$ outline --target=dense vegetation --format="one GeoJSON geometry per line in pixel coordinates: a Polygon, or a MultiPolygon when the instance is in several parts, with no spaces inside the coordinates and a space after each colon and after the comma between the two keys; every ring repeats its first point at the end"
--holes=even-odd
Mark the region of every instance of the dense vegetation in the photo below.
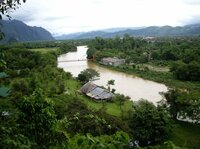
{"type": "MultiPolygon", "coordinates": [[[[57,54],[55,51],[46,53],[38,52],[34,52],[30,50],[9,48],[3,51],[2,55],[4,55],[3,59],[7,64],[0,69],[7,74],[7,77],[1,79],[1,85],[8,87],[10,90],[6,97],[1,97],[0,103],[1,105],[1,140],[0,144],[1,148],[31,148],[68,147],[73,146],[77,148],[90,146],[94,148],[102,145],[106,146],[118,146],[122,148],[128,145],[128,135],[123,132],[116,132],[124,129],[119,129],[121,121],[114,118],[115,123],[113,126],[111,117],[107,116],[107,114],[96,113],[88,109],[86,105],[79,99],[75,92],[78,87],[72,88],[71,83],[78,85],[69,73],[66,73],[62,70],[57,68],[57,54]],[[120,124],[116,124],[118,120],[120,124]],[[85,135],[88,133],[93,135],[85,135]],[[98,137],[92,137],[94,136],[100,136],[98,137]]],[[[72,45],[70,49],[74,49],[72,45]]]]}
{"type": "Polygon", "coordinates": [[[126,59],[126,63],[117,67],[107,66],[108,68],[128,73],[135,74],[141,77],[159,82],[165,83],[169,87],[169,91],[163,94],[167,101],[166,103],[162,102],[167,109],[174,120],[181,119],[188,119],[199,124],[200,120],[200,108],[200,84],[199,80],[200,76],[200,37],[188,37],[166,38],[134,38],[126,35],[122,38],[117,37],[113,39],[103,39],[98,37],[89,43],[89,49],[87,53],[88,58],[95,58],[98,63],[102,58],[107,57],[116,57],[126,59]]]}
{"type": "Polygon", "coordinates": [[[164,82],[164,79],[169,79],[185,81],[198,81],[199,83],[200,74],[199,70],[200,66],[200,38],[196,37],[168,38],[149,38],[151,39],[146,38],[142,39],[143,38],[135,38],[128,36],[130,35],[126,35],[122,38],[117,37],[113,39],[107,39],[97,38],[91,42],[90,41],[89,48],[87,54],[89,58],[95,57],[98,62],[101,58],[106,57],[115,57],[122,58],[126,59],[126,65],[119,67],[119,69],[129,72],[133,72],[146,71],[148,75],[153,75],[154,72],[159,77],[163,75],[163,81],[157,79],[157,81],[164,82]],[[167,68],[162,70],[162,67],[167,68]],[[167,70],[170,69],[170,72],[167,70]]]}
{"type": "MultiPolygon", "coordinates": [[[[5,63],[1,68],[1,72],[8,74],[1,78],[1,86],[5,87],[9,89],[6,96],[1,96],[0,102],[1,108],[1,121],[0,125],[1,133],[1,140],[0,144],[1,148],[51,148],[49,147],[66,148],[130,148],[138,145],[133,142],[138,139],[141,146],[157,145],[151,148],[169,148],[175,145],[171,142],[164,142],[170,137],[169,132],[171,128],[170,116],[166,114],[167,110],[163,106],[157,107],[146,101],[141,101],[141,104],[136,105],[132,103],[133,107],[127,114],[125,110],[122,115],[117,116],[112,116],[107,113],[105,108],[105,104],[99,103],[94,103],[103,106],[98,110],[90,109],[84,100],[90,100],[76,91],[81,87],[81,83],[74,79],[70,73],[66,73],[61,69],[57,68],[57,55],[68,51],[62,49],[63,45],[67,47],[69,51],[74,49],[75,44],[71,41],[63,43],[25,43],[6,46],[2,46],[2,59],[5,63]],[[38,47],[42,48],[51,46],[59,48],[56,50],[49,50],[45,52],[39,50],[38,47]],[[138,126],[143,121],[143,127],[138,126]],[[144,117],[144,113],[150,113],[144,117]],[[154,125],[154,129],[150,128],[154,125]],[[148,122],[149,126],[146,125],[148,122]]],[[[116,95],[112,102],[122,110],[123,103],[128,99],[121,95],[116,95]]]]}

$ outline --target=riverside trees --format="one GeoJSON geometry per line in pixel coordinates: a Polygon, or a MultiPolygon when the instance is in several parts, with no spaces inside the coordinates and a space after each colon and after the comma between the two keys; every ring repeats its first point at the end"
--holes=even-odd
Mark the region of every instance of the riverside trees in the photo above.
{"type": "Polygon", "coordinates": [[[96,78],[97,77],[99,77],[101,75],[98,73],[99,72],[93,69],[89,68],[87,69],[86,69],[80,72],[80,75],[79,73],[77,79],[84,83],[85,83],[96,78]]]}
{"type": "Polygon", "coordinates": [[[139,141],[139,143],[141,146],[145,146],[150,144],[154,144],[160,142],[161,142],[167,138],[169,134],[170,126],[170,120],[169,116],[165,110],[161,108],[154,106],[153,103],[151,103],[145,100],[139,100],[133,107],[133,114],[131,119],[130,120],[129,124],[133,131],[133,135],[135,139],[139,141]]]}

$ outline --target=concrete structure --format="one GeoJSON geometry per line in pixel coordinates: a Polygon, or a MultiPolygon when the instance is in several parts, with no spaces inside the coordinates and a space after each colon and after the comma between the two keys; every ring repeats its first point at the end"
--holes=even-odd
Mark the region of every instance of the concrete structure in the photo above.
{"type": "Polygon", "coordinates": [[[106,65],[117,66],[121,65],[125,63],[125,59],[121,59],[114,57],[115,58],[109,57],[105,58],[102,58],[100,63],[106,65]]]}
{"type": "Polygon", "coordinates": [[[95,84],[94,84],[90,82],[87,83],[81,87],[80,91],[90,97],[96,100],[97,101],[108,100],[112,98],[113,96],[113,94],[107,90],[100,87],[95,84]]]}

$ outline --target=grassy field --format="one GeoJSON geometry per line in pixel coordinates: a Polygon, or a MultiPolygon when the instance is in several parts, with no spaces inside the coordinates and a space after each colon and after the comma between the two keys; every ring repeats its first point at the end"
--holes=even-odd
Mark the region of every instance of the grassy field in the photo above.
{"type": "MultiPolygon", "coordinates": [[[[67,86],[67,94],[74,96],[72,97],[77,97],[77,99],[79,99],[88,106],[89,109],[96,111],[101,110],[99,109],[104,108],[108,114],[119,117],[121,117],[122,113],[121,112],[120,107],[118,102],[110,101],[112,102],[98,102],[93,99],[90,98],[79,92],[79,90],[81,87],[81,83],[74,79],[70,79],[65,81],[65,86],[67,86]]],[[[133,102],[128,100],[122,105],[122,107],[123,113],[127,113],[131,110],[133,102]]]]}
{"type": "Polygon", "coordinates": [[[149,69],[150,71],[163,72],[169,72],[169,68],[167,67],[162,66],[162,67],[157,66],[150,64],[137,64],[139,65],[135,65],[141,67],[141,68],[145,68],[145,67],[149,69]]]}
{"type": "MultiPolygon", "coordinates": [[[[120,107],[118,103],[116,102],[102,102],[104,103],[94,101],[94,100],[87,97],[83,95],[80,95],[81,98],[80,99],[91,109],[96,111],[102,108],[104,108],[108,114],[119,117],[121,117],[122,113],[120,109],[120,107]]],[[[132,107],[132,103],[133,105],[132,101],[129,101],[127,100],[122,107],[122,109],[124,113],[128,113],[128,111],[130,111],[132,107]]]]}
{"type": "Polygon", "coordinates": [[[171,133],[170,140],[172,141],[177,145],[184,147],[187,147],[189,149],[200,149],[200,126],[193,124],[185,122],[177,121],[176,122],[176,123],[172,130],[172,135],[171,133]]]}
{"type": "Polygon", "coordinates": [[[58,48],[37,48],[35,49],[28,49],[31,51],[44,53],[53,52],[58,50],[58,48]]]}

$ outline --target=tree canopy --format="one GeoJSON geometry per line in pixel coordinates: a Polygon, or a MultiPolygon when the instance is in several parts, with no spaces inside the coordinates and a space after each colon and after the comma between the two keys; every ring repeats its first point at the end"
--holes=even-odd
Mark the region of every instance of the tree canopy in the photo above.
{"type": "Polygon", "coordinates": [[[97,77],[98,77],[101,75],[98,73],[99,72],[93,69],[89,68],[87,69],[86,69],[80,72],[80,74],[78,76],[78,80],[83,81],[81,82],[86,82],[91,81],[97,77]]]}
{"type": "Polygon", "coordinates": [[[163,109],[158,108],[151,103],[145,100],[139,100],[133,107],[133,112],[134,110],[132,117],[130,121],[130,126],[133,130],[133,134],[136,140],[138,140],[140,145],[144,146],[149,144],[153,144],[162,141],[168,137],[168,135],[170,127],[170,123],[169,118],[167,112],[163,109]]]}

